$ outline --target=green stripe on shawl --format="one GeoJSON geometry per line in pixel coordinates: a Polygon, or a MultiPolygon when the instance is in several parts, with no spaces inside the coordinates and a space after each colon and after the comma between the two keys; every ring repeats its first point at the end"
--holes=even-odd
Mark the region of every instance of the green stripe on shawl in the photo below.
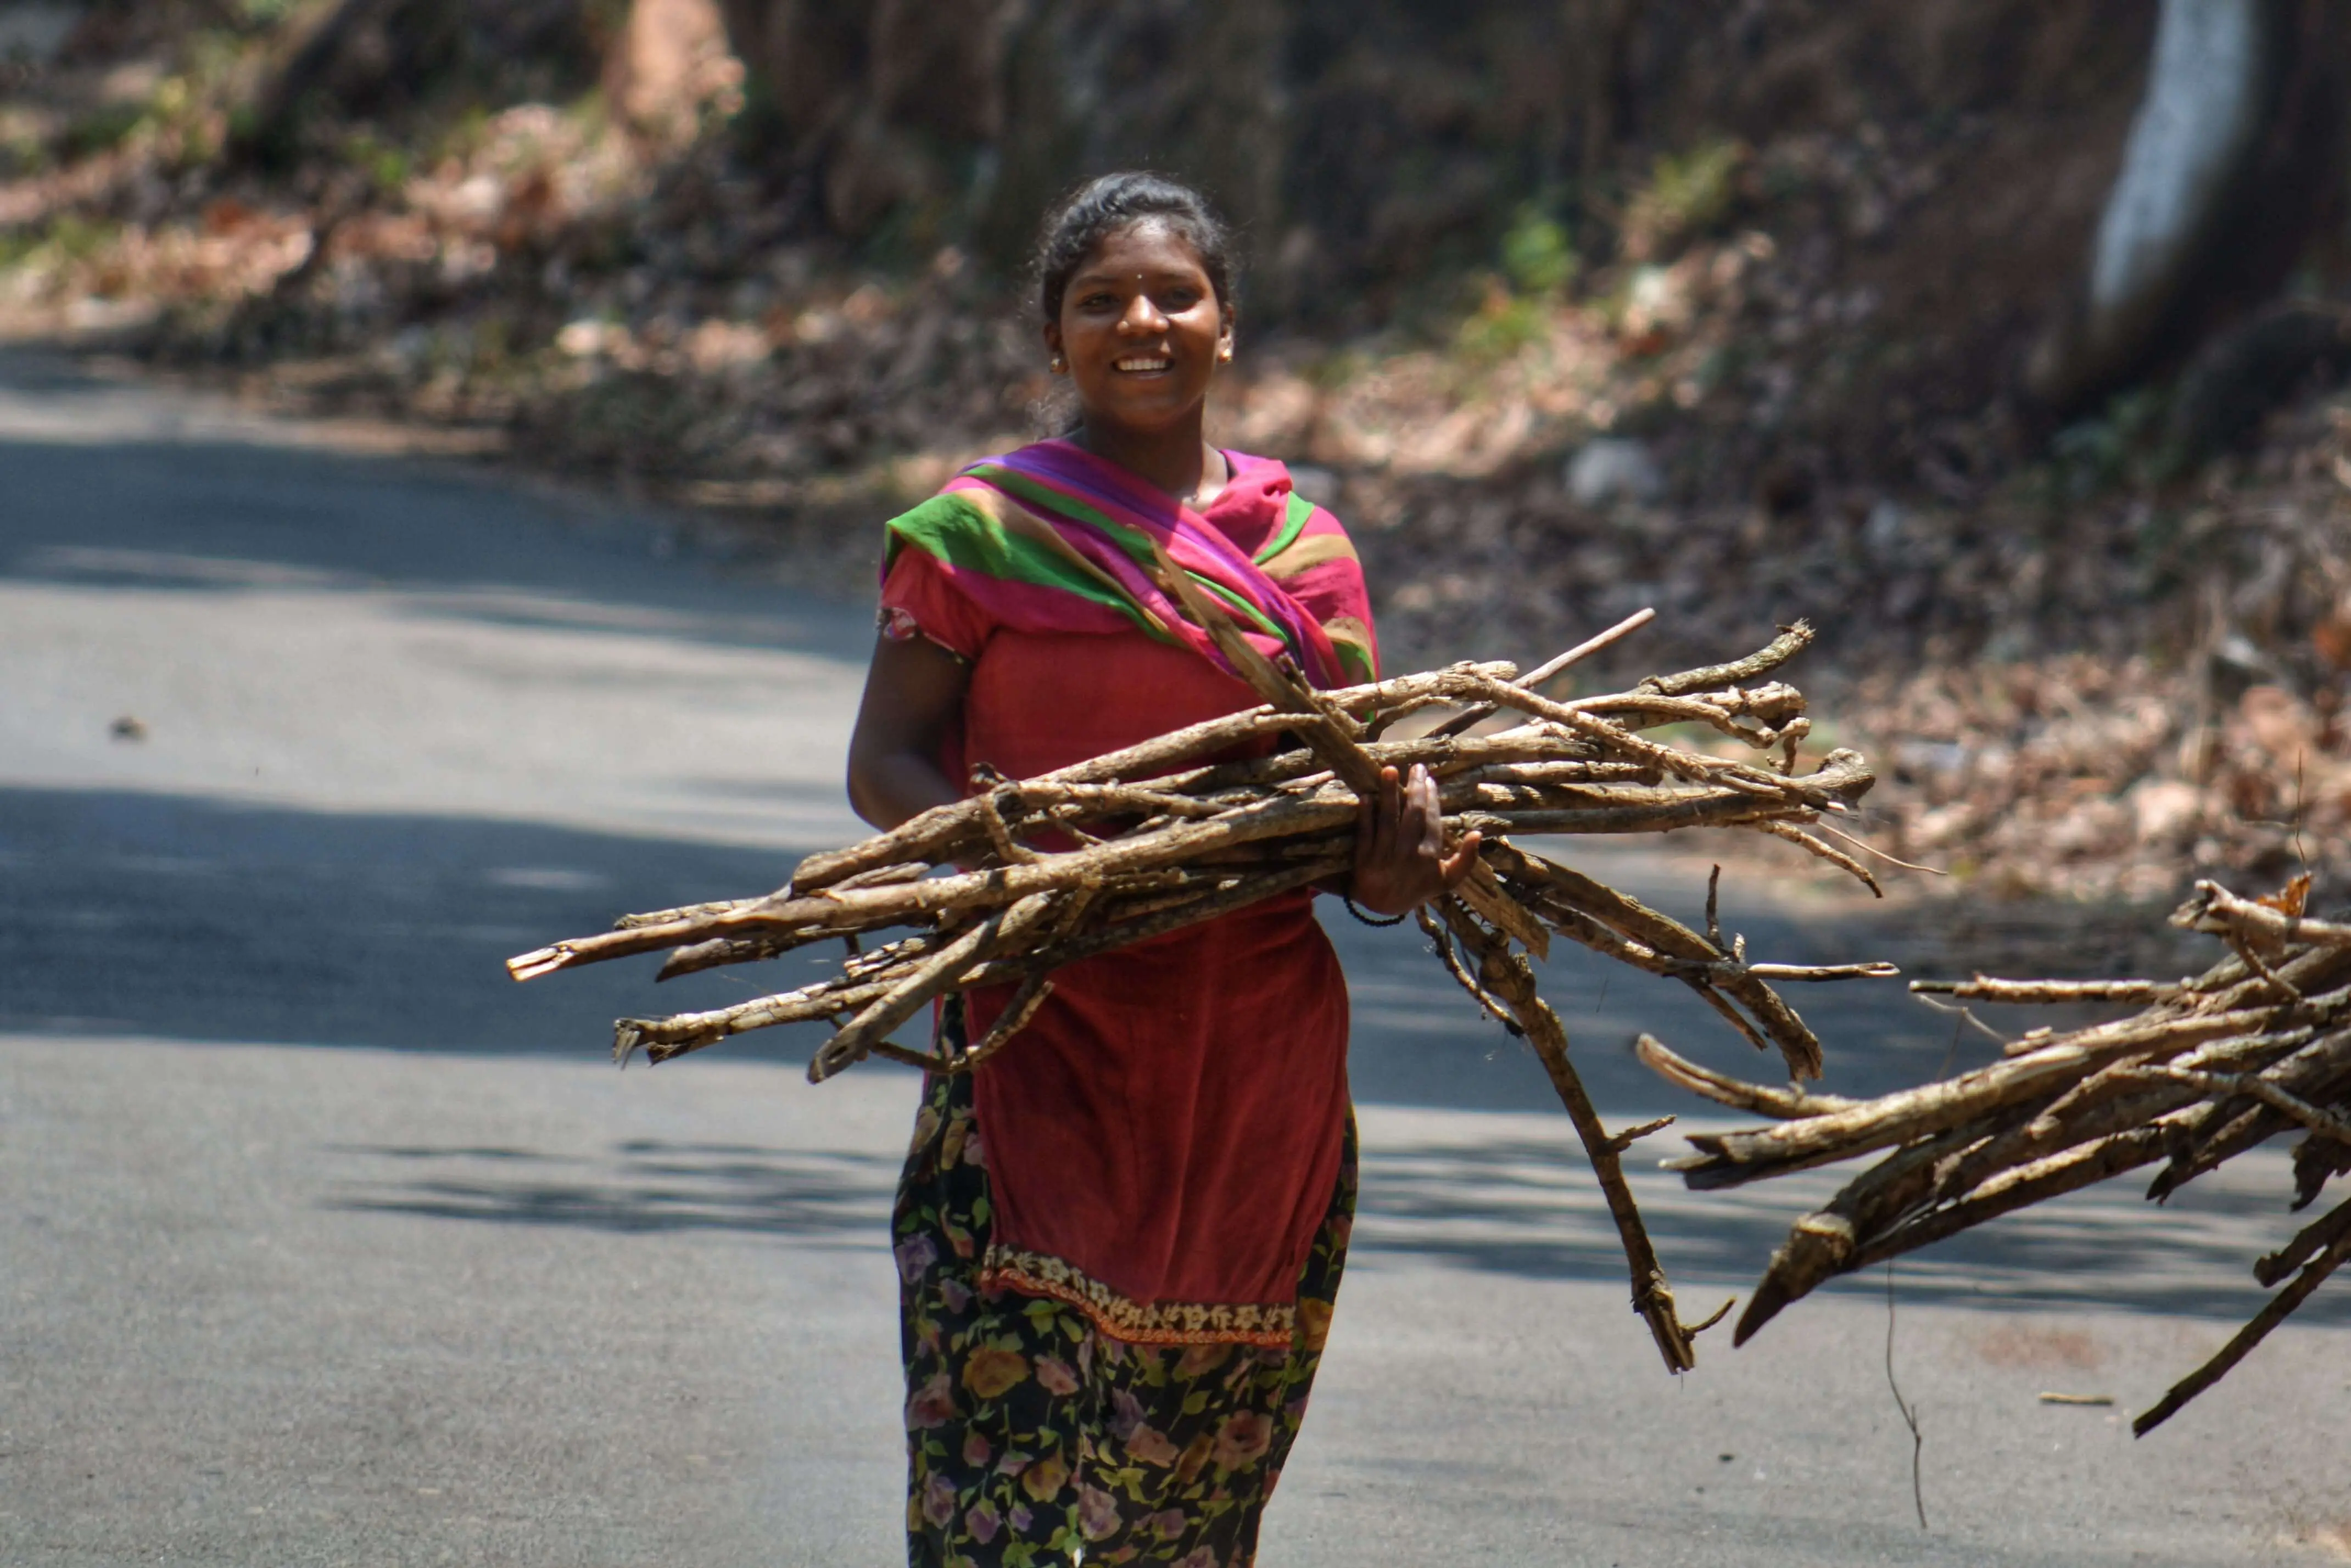
{"type": "Polygon", "coordinates": [[[1362,683],[1372,683],[1379,679],[1372,654],[1368,630],[1352,618],[1341,617],[1323,624],[1323,628],[1339,658],[1355,671],[1362,683]]]}
{"type": "MultiPolygon", "coordinates": [[[[1090,524],[1148,573],[1156,567],[1156,555],[1150,536],[1061,489],[1046,486],[1010,468],[994,464],[976,465],[969,472],[1026,504],[1046,514],[1058,513],[1090,524]]],[[[1187,574],[1200,586],[1215,595],[1250,627],[1278,640],[1285,640],[1280,625],[1238,594],[1196,572],[1187,574]]],[[[1282,525],[1278,531],[1278,545],[1293,540],[1314,508],[1293,495],[1282,525]]]]}
{"type": "MultiPolygon", "coordinates": [[[[976,466],[969,472],[1023,504],[1047,514],[1057,513],[1090,524],[1149,574],[1157,568],[1156,554],[1151,536],[1064,492],[1040,483],[1008,467],[987,464],[976,466]]],[[[1242,596],[1196,572],[1188,574],[1200,587],[1213,594],[1249,627],[1279,641],[1285,640],[1281,626],[1242,596]]]]}
{"type": "Polygon", "coordinates": [[[1359,563],[1359,556],[1352,542],[1343,534],[1327,533],[1301,538],[1279,556],[1259,565],[1269,576],[1279,581],[1297,576],[1315,566],[1332,562],[1359,563]]]}
{"type": "Polygon", "coordinates": [[[1261,567],[1293,544],[1305,527],[1314,510],[1314,504],[1292,491],[1288,497],[1284,520],[1267,545],[1258,552],[1254,558],[1256,564],[1261,567]]]}
{"type": "MultiPolygon", "coordinates": [[[[903,546],[916,547],[952,569],[976,573],[1034,587],[1070,593],[1089,602],[1118,610],[1156,639],[1176,640],[1153,610],[1136,602],[1116,580],[1053,534],[1050,524],[1027,513],[1017,502],[964,490],[939,494],[886,524],[889,559],[903,546]],[[999,505],[1016,514],[1008,518],[997,514],[999,505]]],[[[1186,573],[1248,627],[1281,641],[1281,627],[1238,593],[1195,573],[1186,573]]],[[[1147,572],[1156,568],[1148,538],[1066,498],[1055,496],[1062,510],[1096,521],[1131,555],[1139,540],[1143,553],[1138,560],[1147,572]]],[[[991,483],[1021,483],[1021,476],[992,469],[991,483]]],[[[1021,484],[1041,499],[1053,493],[1021,484]]]]}
{"type": "Polygon", "coordinates": [[[1256,629],[1286,644],[1287,640],[1280,625],[1236,592],[1195,573],[1187,573],[1197,585],[1221,600],[1228,609],[1256,629]]]}
{"type": "Polygon", "coordinates": [[[1097,528],[1114,545],[1146,569],[1155,563],[1150,536],[1063,491],[1046,486],[1011,469],[993,464],[977,465],[968,472],[1046,514],[1058,513],[1079,519],[1097,528]]]}
{"type": "Polygon", "coordinates": [[[1086,601],[1121,611],[1151,634],[1165,639],[1168,634],[1112,580],[1069,550],[1017,533],[967,493],[949,493],[936,495],[887,523],[888,556],[893,560],[901,547],[915,547],[950,568],[1071,595],[1086,601]]]}

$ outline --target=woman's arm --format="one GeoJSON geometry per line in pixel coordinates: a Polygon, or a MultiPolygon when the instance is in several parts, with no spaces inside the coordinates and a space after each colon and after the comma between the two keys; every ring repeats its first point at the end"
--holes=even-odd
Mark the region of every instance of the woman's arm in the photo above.
{"type": "Polygon", "coordinates": [[[969,683],[969,666],[944,649],[919,637],[900,640],[883,636],[877,642],[850,746],[847,788],[852,807],[866,822],[885,832],[930,808],[960,799],[965,793],[939,768],[939,748],[960,712],[969,683]]]}
{"type": "MultiPolygon", "coordinates": [[[[864,820],[885,832],[925,810],[960,799],[965,792],[940,769],[936,759],[943,742],[961,711],[969,684],[968,665],[925,639],[884,639],[877,641],[850,748],[848,786],[852,805],[864,820]]],[[[1479,835],[1468,833],[1449,856],[1445,852],[1437,785],[1424,768],[1416,765],[1407,779],[1386,767],[1377,799],[1365,802],[1359,818],[1356,865],[1339,888],[1375,915],[1402,914],[1456,886],[1467,875],[1477,853],[1479,835]]]]}

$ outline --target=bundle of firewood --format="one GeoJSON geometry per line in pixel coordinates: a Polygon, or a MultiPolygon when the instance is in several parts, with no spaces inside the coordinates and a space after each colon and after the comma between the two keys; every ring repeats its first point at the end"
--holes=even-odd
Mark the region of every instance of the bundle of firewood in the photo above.
{"type": "Polygon", "coordinates": [[[1483,841],[1468,879],[1420,915],[1453,977],[1538,1054],[1593,1157],[1634,1267],[1635,1296],[1670,1367],[1691,1366],[1693,1354],[1616,1162],[1634,1136],[1606,1132],[1567,1060],[1565,1038],[1517,947],[1541,957],[1553,933],[1690,986],[1759,1049],[1776,1048],[1797,1077],[1819,1075],[1819,1042],[1769,982],[1892,974],[1890,965],[1807,967],[1749,963],[1742,944],[1689,929],[1579,873],[1513,846],[1509,834],[1642,834],[1704,826],[1750,828],[1791,840],[1875,886],[1865,867],[1806,827],[1848,809],[1873,780],[1859,754],[1835,751],[1812,774],[1797,772],[1797,745],[1809,728],[1800,691],[1767,677],[1811,640],[1801,624],[1740,661],[1649,679],[1623,692],[1554,701],[1538,689],[1572,663],[1646,621],[1646,612],[1525,675],[1508,663],[1466,664],[1350,689],[1319,691],[1251,648],[1211,605],[1187,604],[1265,703],[1033,779],[976,778],[974,794],[860,844],[808,857],[773,895],[624,917],[612,931],[552,945],[508,961],[517,980],[624,955],[667,950],[662,978],[840,940],[847,950],[836,971],[812,984],[713,1011],[618,1021],[615,1054],[663,1061],[745,1031],[822,1018],[837,1026],[809,1068],[817,1082],[872,1054],[945,1072],[966,1070],[1006,1047],[1050,993],[1056,969],[1347,873],[1355,851],[1358,803],[1378,792],[1382,769],[1426,765],[1437,781],[1448,844],[1475,829],[1483,841]],[[1012,985],[1013,998],[987,1035],[952,1054],[904,1049],[889,1037],[939,995],[976,985],[1012,985]],[[1699,726],[1778,757],[1776,767],[1708,754],[1647,734],[1667,726],[1699,726]],[[1412,738],[1387,738],[1404,721],[1450,708],[1450,717],[1412,738]]]}
{"type": "MultiPolygon", "coordinates": [[[[2171,921],[2220,938],[2231,953],[2202,976],[2177,981],[1915,981],[1912,988],[1976,1002],[2144,1004],[2133,1016],[2062,1033],[2038,1028],[2006,1044],[2002,1059],[1980,1070],[1863,1103],[1737,1082],[1691,1064],[1644,1035],[1641,1058],[1672,1082],[1720,1103],[1777,1119],[1776,1126],[1690,1137],[1698,1153],[1668,1162],[1694,1189],[1723,1188],[1887,1150],[1895,1151],[1795,1226],[1773,1258],[1734,1332],[1739,1344],[1818,1284],[2129,1170],[2162,1161],[2147,1196],[2156,1201],[2277,1135],[2295,1133],[2294,1209],[2308,1208],[2332,1178],[2351,1171],[2351,926],[2304,918],[2307,877],[2277,897],[2254,902],[2202,881],[2171,921]]],[[[2351,1201],[2345,1201],[2253,1266],[2262,1286],[2288,1282],[2222,1350],[2134,1422],[2142,1436],[2220,1378],[2351,1256],[2351,1201]]]]}

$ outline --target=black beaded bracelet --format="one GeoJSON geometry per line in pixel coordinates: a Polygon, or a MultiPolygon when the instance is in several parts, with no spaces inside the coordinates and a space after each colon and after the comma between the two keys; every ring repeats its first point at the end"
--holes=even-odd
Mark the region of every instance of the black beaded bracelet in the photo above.
{"type": "Polygon", "coordinates": [[[1375,918],[1367,914],[1357,906],[1351,895],[1343,895],[1343,901],[1349,913],[1359,921],[1369,926],[1384,928],[1399,924],[1408,918],[1408,912],[1386,918],[1375,918]]]}

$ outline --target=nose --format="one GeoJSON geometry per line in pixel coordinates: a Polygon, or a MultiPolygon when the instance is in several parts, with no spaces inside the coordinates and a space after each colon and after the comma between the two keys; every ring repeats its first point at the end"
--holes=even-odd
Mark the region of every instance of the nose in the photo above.
{"type": "Polygon", "coordinates": [[[1139,292],[1130,302],[1118,325],[1122,334],[1143,336],[1158,334],[1166,330],[1168,319],[1157,308],[1148,293],[1139,292]]]}

